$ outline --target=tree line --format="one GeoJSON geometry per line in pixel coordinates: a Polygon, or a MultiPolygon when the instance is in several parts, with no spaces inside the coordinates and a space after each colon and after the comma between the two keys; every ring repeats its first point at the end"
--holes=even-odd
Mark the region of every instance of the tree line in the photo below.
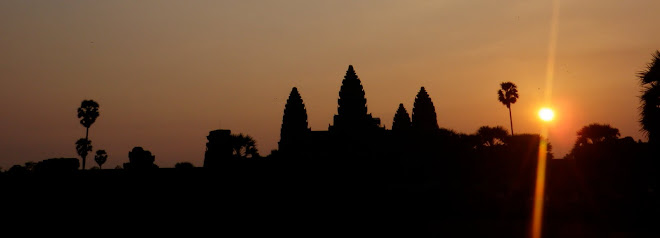
{"type": "MultiPolygon", "coordinates": [[[[660,51],[655,51],[652,55],[652,59],[645,70],[637,73],[642,91],[640,98],[640,121],[641,129],[647,136],[649,145],[657,145],[660,133],[660,51]]],[[[510,121],[510,135],[502,126],[482,126],[473,134],[463,134],[444,129],[465,141],[467,147],[475,148],[482,147],[489,147],[506,144],[507,138],[514,135],[513,120],[511,113],[511,107],[519,98],[517,87],[513,82],[502,82],[498,91],[498,101],[505,105],[509,111],[510,121]]],[[[434,110],[424,109],[433,106],[426,90],[422,87],[416,98],[414,110],[411,117],[402,103],[398,106],[393,120],[392,131],[405,131],[409,128],[438,128],[434,110]]],[[[307,124],[306,111],[298,90],[294,87],[286,104],[281,134],[280,149],[287,150],[287,142],[306,139],[294,137],[290,131],[304,132],[310,130],[307,124]]],[[[621,139],[618,130],[609,125],[591,124],[584,127],[577,132],[577,140],[567,158],[578,158],[585,148],[621,139]]],[[[92,142],[89,137],[90,129],[100,115],[98,102],[91,100],[83,100],[77,111],[77,116],[80,120],[80,124],[85,128],[85,137],[78,139],[75,143],[75,148],[81,163],[77,167],[83,170],[87,167],[87,155],[93,151],[92,142]]],[[[233,157],[239,159],[271,159],[283,155],[282,151],[275,150],[265,157],[261,156],[257,148],[257,143],[250,135],[240,134],[231,134],[230,142],[233,157]]],[[[129,162],[124,164],[123,168],[156,168],[154,155],[140,147],[135,147],[129,154],[129,162]]],[[[346,95],[342,100],[340,91],[340,105],[339,110],[345,110],[347,115],[358,115],[352,111],[366,111],[366,101],[361,85],[356,81],[351,81],[352,77],[357,78],[351,65],[347,74],[349,83],[357,82],[357,86],[348,84],[341,88],[358,87],[364,101],[357,103],[364,105],[362,109],[345,103],[351,99],[352,95],[346,95]]],[[[95,151],[94,160],[101,170],[108,159],[108,154],[103,148],[95,151]]],[[[23,166],[16,165],[7,171],[32,170],[39,163],[29,162],[23,166]]],[[[177,166],[189,167],[192,163],[186,162],[180,162],[177,166]]],[[[76,165],[71,159],[65,163],[72,167],[76,165]]],[[[336,118],[340,123],[348,122],[348,119],[336,118]]],[[[52,164],[55,159],[49,159],[45,164],[52,164]]],[[[375,117],[362,120],[367,123],[375,117]]],[[[627,141],[631,140],[626,136],[627,141]]]]}

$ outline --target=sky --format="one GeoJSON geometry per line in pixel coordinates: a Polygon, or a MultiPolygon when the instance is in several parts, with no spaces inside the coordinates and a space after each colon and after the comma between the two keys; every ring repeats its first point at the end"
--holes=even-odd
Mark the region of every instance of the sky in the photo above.
{"type": "MultiPolygon", "coordinates": [[[[571,149],[580,128],[592,123],[608,124],[619,129],[622,135],[645,141],[638,122],[640,86],[636,75],[650,62],[652,53],[660,47],[659,15],[660,0],[577,0],[560,2],[557,29],[554,76],[549,103],[543,99],[550,90],[546,84],[552,10],[552,0],[453,0],[441,1],[345,0],[323,1],[310,0],[170,1],[90,1],[10,0],[0,2],[0,165],[5,170],[16,164],[53,158],[76,157],[75,141],[86,134],[75,113],[83,99],[92,99],[100,103],[100,116],[89,130],[94,150],[105,149],[109,156],[104,168],[113,168],[128,161],[128,152],[138,145],[154,153],[159,167],[172,167],[179,162],[190,162],[197,166],[203,166],[206,138],[210,130],[225,129],[254,136],[261,155],[267,155],[277,147],[284,106],[292,87],[298,88],[306,106],[311,130],[327,130],[337,109],[338,92],[348,65],[353,65],[364,86],[369,111],[389,129],[400,102],[411,112],[415,95],[424,86],[435,104],[439,126],[462,133],[474,133],[481,125],[509,127],[509,110],[496,99],[500,82],[511,81],[518,86],[520,98],[511,108],[515,133],[540,133],[542,125],[536,114],[541,106],[552,106],[556,112],[556,120],[549,124],[549,139],[556,157],[562,157],[571,149]]],[[[88,168],[96,164],[89,157],[88,168]]]]}

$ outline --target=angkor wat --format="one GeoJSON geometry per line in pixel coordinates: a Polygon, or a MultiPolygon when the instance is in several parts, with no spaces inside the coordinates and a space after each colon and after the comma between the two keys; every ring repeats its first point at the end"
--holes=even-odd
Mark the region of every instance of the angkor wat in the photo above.
{"type": "MultiPolygon", "coordinates": [[[[349,65],[343,80],[339,94],[337,113],[334,117],[334,123],[324,131],[312,131],[308,125],[306,108],[300,92],[296,86],[292,89],[284,109],[278,150],[269,159],[276,160],[316,164],[320,163],[348,170],[358,169],[360,174],[367,172],[391,177],[391,169],[401,169],[397,164],[404,163],[404,151],[415,151],[405,154],[406,158],[422,156],[430,156],[432,151],[438,152],[440,147],[435,143],[459,138],[458,134],[438,126],[436,112],[431,98],[423,86],[415,98],[412,118],[401,103],[397,109],[391,131],[384,128],[380,120],[368,112],[366,95],[361,82],[352,65],[349,65]]],[[[204,167],[213,168],[232,158],[229,139],[231,130],[216,130],[209,133],[204,167]]]]}

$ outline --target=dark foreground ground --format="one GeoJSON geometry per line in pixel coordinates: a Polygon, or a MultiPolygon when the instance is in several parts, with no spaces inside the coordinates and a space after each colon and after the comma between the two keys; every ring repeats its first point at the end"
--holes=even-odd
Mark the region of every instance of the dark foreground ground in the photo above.
{"type": "MultiPolygon", "coordinates": [[[[366,177],[314,172],[270,171],[266,168],[253,168],[249,170],[209,170],[195,168],[191,169],[160,169],[152,171],[133,172],[124,170],[82,171],[68,174],[48,175],[5,176],[0,181],[2,188],[2,215],[5,219],[3,230],[19,227],[24,231],[37,231],[55,234],[110,232],[114,234],[148,236],[181,234],[185,236],[250,237],[528,237],[531,207],[531,198],[512,195],[491,195],[460,182],[419,183],[385,182],[366,177]]],[[[613,206],[607,207],[583,201],[560,204],[548,201],[544,225],[544,237],[660,237],[660,214],[650,208],[653,201],[623,200],[613,206]]]]}

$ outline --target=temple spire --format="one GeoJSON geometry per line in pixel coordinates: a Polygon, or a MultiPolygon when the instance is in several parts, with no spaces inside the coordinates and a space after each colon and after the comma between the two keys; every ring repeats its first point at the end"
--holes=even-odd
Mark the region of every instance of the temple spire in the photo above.
{"type": "Polygon", "coordinates": [[[338,114],[334,116],[334,125],[330,127],[330,130],[344,132],[364,131],[380,127],[380,120],[377,118],[373,118],[367,111],[367,102],[364,90],[360,80],[355,71],[353,66],[349,65],[345,75],[339,92],[338,107],[338,114]]]}
{"type": "Polygon", "coordinates": [[[285,151],[291,149],[295,149],[303,144],[310,130],[308,126],[308,118],[306,109],[303,101],[296,87],[293,87],[289,97],[285,106],[281,130],[279,146],[279,151],[285,151]]]}
{"type": "Polygon", "coordinates": [[[338,105],[338,115],[342,117],[354,119],[367,115],[367,109],[365,93],[362,85],[360,80],[355,71],[352,65],[349,65],[348,69],[343,79],[339,94],[338,105]]]}
{"type": "Polygon", "coordinates": [[[412,126],[413,130],[421,132],[423,131],[428,132],[439,129],[435,108],[431,99],[423,86],[421,88],[415,100],[414,105],[412,116],[412,126]]]}
{"type": "Polygon", "coordinates": [[[403,104],[400,104],[396,113],[393,119],[392,131],[397,132],[405,132],[410,130],[411,126],[411,119],[408,113],[403,104]]]}

